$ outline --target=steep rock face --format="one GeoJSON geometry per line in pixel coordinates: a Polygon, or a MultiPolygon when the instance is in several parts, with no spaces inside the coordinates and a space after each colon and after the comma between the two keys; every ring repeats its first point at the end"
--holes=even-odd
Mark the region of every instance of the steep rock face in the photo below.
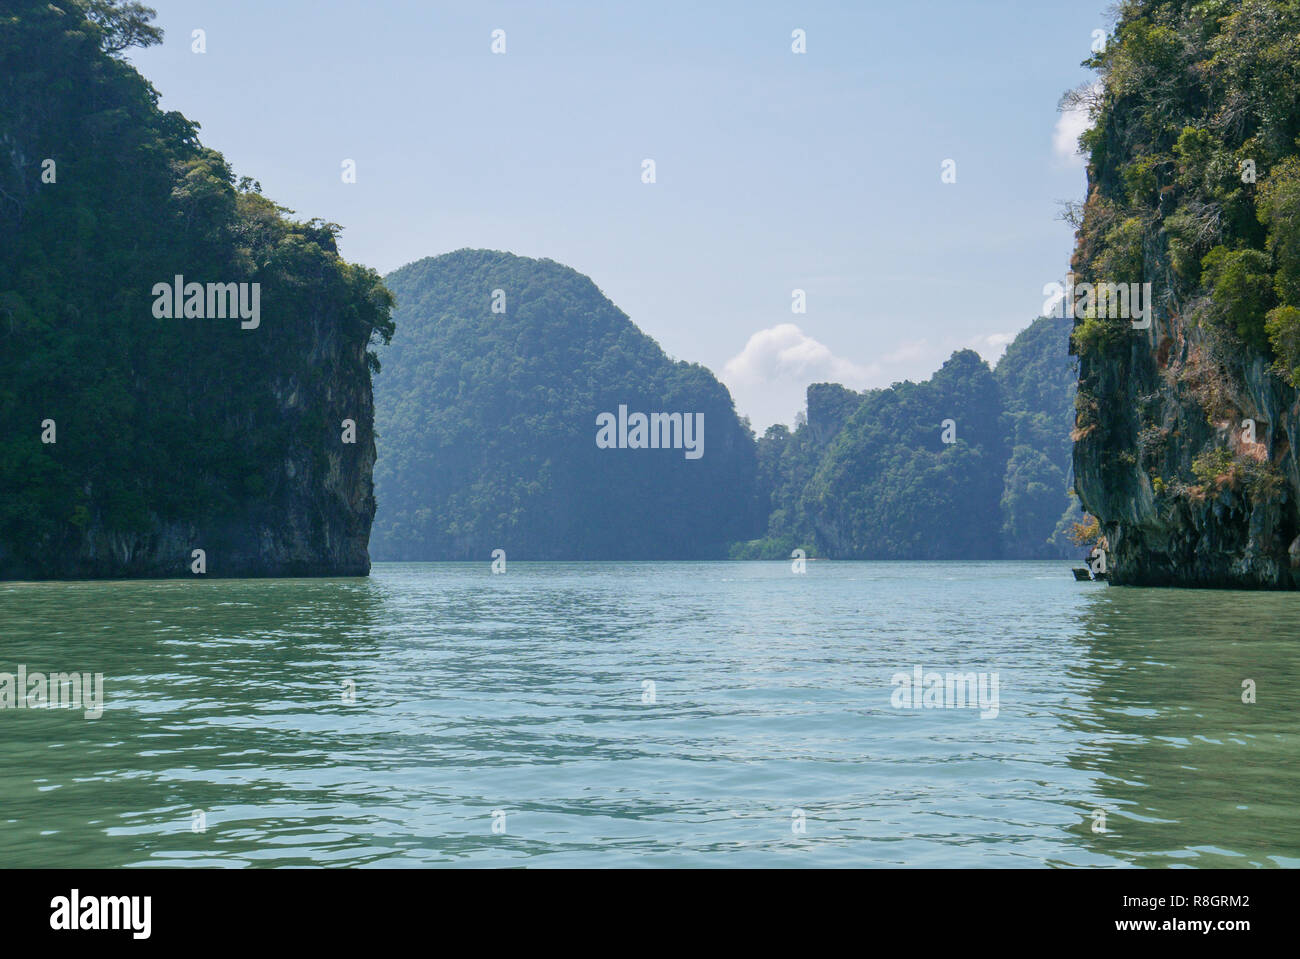
{"type": "MultiPolygon", "coordinates": [[[[278,374],[258,384],[257,397],[224,409],[199,399],[194,413],[209,434],[227,436],[243,466],[237,488],[223,489],[229,481],[194,475],[183,465],[167,471],[166,447],[146,452],[141,467],[159,468],[174,484],[206,490],[186,517],[177,518],[170,503],[162,513],[148,507],[130,523],[113,516],[111,503],[121,476],[80,473],[85,482],[74,500],[82,509],[34,542],[0,536],[0,579],[164,578],[193,575],[193,549],[204,550],[207,577],[307,576],[364,576],[370,569],[368,542],[375,509],[372,475],[376,454],[373,425],[374,410],[364,342],[342,335],[337,308],[300,317],[278,374]],[[355,442],[343,443],[344,419],[355,423],[355,442]]],[[[58,442],[38,455],[91,455],[114,438],[89,434],[90,422],[75,406],[54,413],[58,442]]],[[[150,404],[150,390],[146,382],[138,402],[150,404]]],[[[5,492],[20,495],[27,491],[6,483],[5,492]]]]}
{"type": "Polygon", "coordinates": [[[838,384],[826,383],[809,384],[806,391],[807,424],[813,443],[823,448],[838,435],[847,421],[863,403],[863,395],[838,384]]]}
{"type": "Polygon", "coordinates": [[[1270,371],[1267,359],[1235,351],[1212,333],[1157,308],[1150,331],[1133,331],[1131,345],[1104,358],[1083,356],[1080,379],[1097,402],[1095,428],[1081,431],[1074,453],[1075,484],[1084,509],[1098,518],[1107,542],[1111,582],[1123,585],[1276,588],[1300,587],[1297,500],[1300,476],[1290,439],[1300,427],[1296,392],[1270,371]],[[1254,421],[1255,442],[1249,441],[1249,419],[1254,421]],[[1218,450],[1229,454],[1216,464],[1218,450]]]}
{"type": "Polygon", "coordinates": [[[369,568],[367,541],[375,506],[371,483],[375,453],[369,343],[391,335],[391,298],[375,273],[338,257],[335,225],[291,220],[250,180],[237,180],[221,155],[200,145],[192,122],[158,108],[159,95],[121,56],[122,49],[159,39],[143,7],[14,0],[0,18],[0,579],[194,576],[196,550],[203,550],[207,576],[365,575],[369,568]],[[182,308],[155,289],[181,276],[182,308]],[[240,297],[212,292],[229,284],[240,297]]]}
{"type": "MultiPolygon", "coordinates": [[[[67,540],[66,553],[44,554],[36,559],[6,553],[0,542],[0,579],[166,578],[192,575],[193,549],[204,550],[207,577],[314,576],[365,576],[370,570],[368,543],[375,508],[372,475],[375,458],[372,399],[368,376],[357,376],[365,367],[364,348],[340,343],[331,323],[318,316],[309,325],[316,338],[307,355],[312,377],[288,376],[270,384],[270,417],[282,424],[294,424],[292,432],[309,435],[317,431],[319,409],[336,411],[330,422],[353,418],[357,425],[357,443],[341,444],[341,430],[328,430],[315,442],[293,441],[283,451],[280,459],[264,465],[265,492],[218,515],[178,521],[150,513],[146,530],[128,531],[112,528],[96,510],[78,535],[67,540]]],[[[227,428],[243,429],[234,419],[227,428]]]]}
{"type": "Polygon", "coordinates": [[[1168,0],[1127,3],[1113,40],[1092,63],[1103,73],[1100,86],[1075,98],[1089,105],[1096,125],[1081,140],[1091,155],[1088,192],[1072,266],[1078,283],[1150,283],[1151,327],[1082,300],[1071,344],[1080,361],[1074,456],[1075,484],[1085,510],[1097,518],[1107,547],[1112,584],[1275,589],[1300,587],[1300,479],[1293,442],[1300,424],[1295,382],[1300,291],[1296,246],[1300,188],[1295,161],[1300,112],[1294,93],[1300,77],[1300,10],[1274,0],[1186,5],[1168,0]]]}

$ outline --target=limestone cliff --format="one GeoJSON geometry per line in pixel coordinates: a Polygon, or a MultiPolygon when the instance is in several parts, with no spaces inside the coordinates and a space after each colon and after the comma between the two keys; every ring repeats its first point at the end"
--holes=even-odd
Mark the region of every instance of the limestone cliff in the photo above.
{"type": "Polygon", "coordinates": [[[1300,428],[1295,379],[1300,360],[1300,170],[1296,160],[1300,110],[1295,93],[1300,73],[1300,9],[1285,2],[1199,3],[1147,0],[1126,3],[1108,48],[1092,60],[1102,75],[1098,86],[1076,92],[1070,105],[1090,109],[1095,126],[1081,138],[1090,155],[1087,201],[1080,212],[1078,242],[1072,266],[1077,293],[1067,301],[1077,310],[1071,349],[1080,357],[1074,460],[1076,490],[1109,544],[1110,581],[1115,584],[1295,589],[1300,583],[1300,474],[1292,439],[1300,428]],[[1151,313],[1143,318],[1133,302],[1102,295],[1102,284],[1130,284],[1151,313]]]}
{"type": "Polygon", "coordinates": [[[196,126],[180,114],[159,109],[159,94],[121,57],[124,49],[160,39],[141,5],[11,0],[0,19],[0,579],[207,576],[365,575],[369,568],[367,541],[375,509],[371,478],[375,455],[371,375],[379,366],[369,346],[392,335],[391,299],[376,273],[341,260],[333,223],[293,220],[249,179],[237,179],[222,156],[199,143],[196,126]]]}

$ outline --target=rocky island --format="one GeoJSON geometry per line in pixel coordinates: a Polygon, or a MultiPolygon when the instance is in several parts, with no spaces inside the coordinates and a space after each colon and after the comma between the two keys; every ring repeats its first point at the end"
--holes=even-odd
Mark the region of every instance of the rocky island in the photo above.
{"type": "Polygon", "coordinates": [[[137,4],[61,4],[17,0],[6,8],[0,42],[0,425],[0,579],[220,576],[365,575],[370,567],[367,544],[375,507],[371,476],[375,455],[371,374],[378,365],[368,346],[392,335],[391,299],[376,273],[339,258],[334,223],[292,220],[248,178],[237,179],[224,157],[199,143],[195,123],[158,107],[159,94],[123,57],[123,50],[160,41],[149,10],[137,4]]]}
{"type": "Polygon", "coordinates": [[[1151,282],[1154,300],[1150,323],[1137,322],[1097,302],[1075,318],[1071,347],[1080,359],[1074,456],[1075,484],[1084,508],[1097,518],[1109,551],[1110,580],[1115,584],[1294,589],[1300,582],[1300,472],[1292,439],[1300,428],[1296,383],[1300,368],[1300,113],[1300,13],[1293,3],[1128,3],[1113,42],[1091,60],[1101,79],[1068,98],[1089,108],[1095,124],[1080,139],[1089,156],[1087,201],[1079,211],[1073,273],[1092,284],[1151,282]]]}

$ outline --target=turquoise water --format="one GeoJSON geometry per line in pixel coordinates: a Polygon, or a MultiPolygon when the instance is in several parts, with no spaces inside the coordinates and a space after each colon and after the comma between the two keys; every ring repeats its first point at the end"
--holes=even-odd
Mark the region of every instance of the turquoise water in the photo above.
{"type": "Polygon", "coordinates": [[[778,866],[1300,866],[1300,721],[1294,704],[1300,673],[1300,632],[1294,595],[1125,589],[1072,581],[1068,563],[812,563],[798,576],[787,563],[510,564],[497,576],[482,564],[379,564],[369,579],[0,584],[0,669],[102,671],[107,706],[97,721],[65,708],[0,709],[0,866],[227,865],[778,866]],[[891,677],[914,669],[999,674],[997,717],[969,708],[894,709],[891,677]],[[1244,679],[1256,683],[1257,703],[1242,704],[1244,679]]]}

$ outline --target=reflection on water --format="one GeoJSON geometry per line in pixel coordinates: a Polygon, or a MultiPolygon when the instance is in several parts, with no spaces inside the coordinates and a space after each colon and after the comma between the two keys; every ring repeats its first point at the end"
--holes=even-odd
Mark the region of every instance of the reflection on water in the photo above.
{"type": "Polygon", "coordinates": [[[102,671],[108,703],[99,721],[62,709],[0,709],[0,866],[442,864],[551,865],[1300,865],[1298,722],[1289,706],[1300,677],[1300,641],[1287,594],[1145,591],[1074,583],[1064,563],[814,563],[799,577],[784,563],[511,564],[503,577],[483,564],[380,564],[370,579],[0,584],[0,669],[102,671]],[[999,673],[1001,700],[996,720],[965,709],[894,710],[890,677],[915,668],[999,673]],[[1258,684],[1258,703],[1241,703],[1242,680],[1258,684]],[[1106,833],[1092,831],[1096,809],[1106,813],[1106,833]],[[504,813],[505,833],[493,834],[493,810],[504,813]],[[343,701],[346,681],[355,682],[356,702],[343,701]],[[808,831],[791,831],[800,811],[808,831]]]}
{"type": "Polygon", "coordinates": [[[1295,617],[1297,597],[1288,593],[1118,589],[1100,590],[1081,620],[1090,651],[1086,665],[1072,667],[1093,682],[1088,712],[1069,717],[1082,742],[1070,764],[1097,777],[1100,806],[1109,810],[1106,835],[1082,830],[1095,851],[1148,866],[1300,865],[1300,723],[1293,705],[1300,685],[1300,628],[1295,617]],[[1244,681],[1254,684],[1256,702],[1243,704],[1244,681]]]}

